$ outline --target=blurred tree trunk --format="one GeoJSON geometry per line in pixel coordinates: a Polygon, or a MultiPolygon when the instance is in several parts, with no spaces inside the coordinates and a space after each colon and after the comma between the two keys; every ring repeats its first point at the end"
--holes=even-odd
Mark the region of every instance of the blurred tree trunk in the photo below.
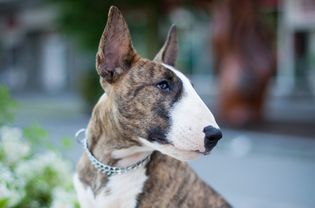
{"type": "Polygon", "coordinates": [[[268,82],[272,74],[274,66],[274,57],[271,45],[271,39],[268,35],[268,30],[263,26],[259,20],[259,1],[251,0],[222,0],[215,3],[214,10],[214,34],[212,38],[216,64],[216,69],[218,69],[219,79],[219,118],[225,123],[234,126],[241,126],[261,119],[262,115],[262,106],[268,82]]]}

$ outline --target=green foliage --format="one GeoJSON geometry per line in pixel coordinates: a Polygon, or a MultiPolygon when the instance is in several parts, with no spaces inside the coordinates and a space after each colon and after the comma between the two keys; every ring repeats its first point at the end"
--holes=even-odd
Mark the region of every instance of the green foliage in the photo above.
{"type": "MultiPolygon", "coordinates": [[[[38,125],[34,124],[29,127],[22,129],[5,126],[0,126],[0,208],[30,208],[57,207],[80,208],[72,185],[72,177],[71,164],[62,157],[49,141],[47,132],[38,125]]],[[[9,119],[14,117],[11,108],[16,105],[10,96],[6,88],[0,86],[0,93],[1,97],[0,102],[0,117],[3,125],[8,123],[9,119]]],[[[60,147],[65,148],[69,148],[72,144],[71,138],[64,138],[61,143],[60,147]]]]}
{"type": "Polygon", "coordinates": [[[9,200],[7,199],[0,199],[0,208],[6,208],[8,205],[9,200]]]}
{"type": "Polygon", "coordinates": [[[33,148],[34,149],[38,148],[43,147],[50,149],[53,149],[53,145],[49,142],[48,137],[48,132],[42,128],[37,124],[32,124],[32,125],[23,129],[23,136],[27,139],[28,139],[33,148]]]}
{"type": "Polygon", "coordinates": [[[2,126],[6,124],[8,124],[13,121],[14,117],[14,116],[13,112],[16,107],[16,104],[12,99],[9,94],[8,90],[5,86],[1,86],[0,84],[0,126],[2,126]]]}
{"type": "Polygon", "coordinates": [[[93,52],[96,51],[99,40],[107,19],[107,14],[108,10],[111,5],[115,5],[121,8],[127,8],[131,9],[140,8],[148,8],[157,11],[161,2],[160,0],[155,1],[135,0],[132,1],[128,0],[92,0],[94,1],[86,0],[48,0],[48,2],[55,3],[58,7],[59,11],[59,15],[58,22],[61,30],[72,36],[70,37],[78,40],[78,42],[83,48],[93,52]]]}
{"type": "MultiPolygon", "coordinates": [[[[0,152],[2,156],[0,158],[0,208],[4,207],[21,208],[31,208],[54,207],[64,206],[74,208],[78,207],[74,190],[72,184],[72,179],[71,164],[62,158],[60,154],[55,151],[45,149],[45,151],[37,152],[36,147],[32,142],[44,144],[41,141],[40,136],[47,136],[47,132],[37,126],[33,126],[29,128],[22,133],[22,129],[7,127],[3,126],[0,130],[0,152]],[[22,134],[29,136],[27,141],[22,134]]],[[[65,143],[70,146],[70,140],[65,143]]]]}
{"type": "Polygon", "coordinates": [[[63,139],[62,137],[61,144],[62,146],[61,147],[66,150],[71,148],[73,145],[73,139],[68,137],[64,137],[63,139]]]}
{"type": "Polygon", "coordinates": [[[36,124],[33,124],[33,125],[29,127],[24,129],[23,133],[26,138],[35,143],[40,142],[41,142],[42,139],[47,138],[48,134],[44,129],[40,127],[36,124]]]}
{"type": "MultiPolygon", "coordinates": [[[[28,140],[28,141],[32,147],[33,150],[35,151],[42,148],[56,151],[57,150],[66,150],[72,147],[73,145],[73,139],[68,137],[65,137],[61,138],[61,140],[60,144],[56,146],[51,143],[49,139],[48,132],[37,124],[32,124],[32,125],[23,129],[23,134],[24,138],[28,140]]],[[[1,157],[1,151],[0,153],[0,159],[1,157]]]]}

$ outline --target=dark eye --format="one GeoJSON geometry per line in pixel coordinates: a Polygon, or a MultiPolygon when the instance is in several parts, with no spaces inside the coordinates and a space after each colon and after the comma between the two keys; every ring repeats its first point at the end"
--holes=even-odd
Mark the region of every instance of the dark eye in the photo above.
{"type": "Polygon", "coordinates": [[[167,81],[165,80],[163,81],[162,81],[156,84],[156,87],[161,90],[166,91],[170,91],[170,87],[167,81]]]}

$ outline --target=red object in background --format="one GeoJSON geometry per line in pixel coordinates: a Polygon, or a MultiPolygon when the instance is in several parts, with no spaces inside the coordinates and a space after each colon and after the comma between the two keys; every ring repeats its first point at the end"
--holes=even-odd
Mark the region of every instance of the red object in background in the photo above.
{"type": "Polygon", "coordinates": [[[262,115],[262,106],[264,102],[265,93],[269,78],[271,77],[274,67],[274,58],[270,39],[267,35],[267,29],[263,27],[259,20],[259,5],[257,1],[247,0],[224,0],[218,2],[214,9],[214,29],[213,42],[216,65],[219,75],[219,105],[218,103],[219,116],[223,123],[233,126],[241,126],[261,119],[262,115]]]}
{"type": "Polygon", "coordinates": [[[277,7],[279,2],[279,0],[261,0],[261,4],[266,6],[273,7],[277,7]]]}
{"type": "Polygon", "coordinates": [[[17,20],[15,15],[9,15],[6,19],[6,26],[7,30],[14,30],[16,29],[18,25],[17,20]]]}

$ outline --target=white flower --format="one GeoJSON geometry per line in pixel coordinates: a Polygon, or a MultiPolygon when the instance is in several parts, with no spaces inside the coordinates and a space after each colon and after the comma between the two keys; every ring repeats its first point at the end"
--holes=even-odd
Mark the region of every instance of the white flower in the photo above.
{"type": "Polygon", "coordinates": [[[22,132],[20,129],[16,128],[7,127],[4,127],[0,128],[0,149],[2,149],[4,156],[5,161],[9,164],[14,164],[16,163],[23,158],[27,156],[30,152],[30,148],[29,144],[23,141],[22,138],[22,132]]]}
{"type": "Polygon", "coordinates": [[[74,190],[71,192],[64,189],[59,188],[55,188],[53,191],[53,201],[51,207],[52,208],[73,208],[77,207],[75,206],[77,199],[76,200],[76,195],[74,191],[74,190]]]}
{"type": "Polygon", "coordinates": [[[20,179],[15,176],[11,171],[0,163],[0,199],[4,199],[8,200],[8,207],[13,206],[19,203],[24,196],[25,195],[24,188],[24,182],[20,179]]]}
{"type": "Polygon", "coordinates": [[[43,207],[62,208],[73,208],[78,207],[75,193],[72,186],[72,179],[71,164],[63,159],[60,154],[52,151],[45,150],[45,151],[35,155],[31,151],[31,147],[28,142],[24,140],[22,130],[17,128],[3,127],[0,130],[0,201],[5,201],[5,207],[19,207],[25,198],[28,204],[24,206],[33,207],[43,207]],[[40,195],[48,197],[52,197],[52,202],[50,205],[48,201],[41,201],[40,195]],[[38,197],[34,196],[33,193],[39,193],[38,197]]]}
{"type": "Polygon", "coordinates": [[[56,179],[60,180],[60,184],[64,184],[65,181],[71,181],[71,165],[62,159],[60,155],[54,152],[50,151],[51,152],[46,152],[35,156],[35,157],[30,160],[25,161],[18,164],[16,168],[16,174],[20,177],[24,178],[27,181],[44,174],[45,170],[48,168],[53,171],[56,175],[56,179]]]}

